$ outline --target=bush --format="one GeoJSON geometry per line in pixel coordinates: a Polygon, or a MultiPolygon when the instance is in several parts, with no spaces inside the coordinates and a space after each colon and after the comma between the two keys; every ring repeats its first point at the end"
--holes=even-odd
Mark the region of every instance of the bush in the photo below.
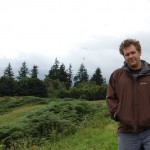
{"type": "MultiPolygon", "coordinates": [[[[26,144],[31,145],[35,144],[39,146],[42,145],[45,140],[49,140],[50,142],[54,142],[58,140],[64,136],[67,136],[71,134],[74,134],[78,129],[79,128],[86,123],[87,119],[95,113],[99,109],[97,106],[91,105],[85,101],[75,101],[71,100],[70,102],[67,98],[67,100],[61,100],[49,102],[49,103],[46,107],[32,111],[27,113],[22,117],[25,119],[20,119],[20,123],[18,121],[11,126],[5,126],[1,125],[0,130],[0,140],[5,146],[5,148],[9,149],[13,148],[18,149],[21,145],[22,147],[26,144]]],[[[39,98],[27,97],[33,102],[31,103],[43,100],[39,98]]],[[[28,101],[26,97],[19,100],[23,102],[21,103],[25,103],[25,101],[28,101]]],[[[17,102],[17,100],[15,101],[13,102],[17,102]]]]}
{"type": "Polygon", "coordinates": [[[13,97],[15,98],[8,97],[4,97],[0,99],[0,114],[6,113],[17,107],[28,104],[48,104],[51,99],[42,98],[29,96],[25,96],[27,97],[13,97]]]}
{"type": "Polygon", "coordinates": [[[23,78],[18,81],[17,82],[17,86],[16,95],[21,96],[32,96],[43,97],[47,97],[47,90],[46,86],[43,81],[36,78],[23,78]]]}
{"type": "Polygon", "coordinates": [[[16,83],[14,79],[12,78],[7,77],[3,76],[0,78],[0,96],[14,96],[15,94],[16,83]]]}
{"type": "Polygon", "coordinates": [[[71,88],[70,87],[69,95],[70,93],[70,97],[74,98],[78,98],[88,100],[100,100],[105,99],[106,95],[106,89],[107,85],[106,84],[98,85],[94,82],[90,82],[90,81],[88,82],[83,82],[79,84],[78,85],[71,88]]]}

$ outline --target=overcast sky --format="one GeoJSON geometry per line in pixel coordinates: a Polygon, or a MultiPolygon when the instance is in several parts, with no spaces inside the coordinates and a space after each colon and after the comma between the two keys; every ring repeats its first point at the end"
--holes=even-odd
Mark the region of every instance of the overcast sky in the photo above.
{"type": "Polygon", "coordinates": [[[89,75],[93,74],[96,68],[100,67],[103,75],[107,80],[112,72],[117,68],[123,66],[123,59],[119,52],[118,47],[123,40],[127,38],[133,38],[139,40],[142,46],[142,58],[150,62],[149,58],[150,56],[150,0],[0,0],[0,75],[2,75],[4,68],[7,68],[9,61],[14,71],[19,70],[23,61],[25,61],[30,69],[36,64],[39,68],[39,76],[44,78],[44,74],[48,74],[48,71],[53,64],[56,58],[68,68],[71,62],[75,75],[81,64],[83,62],[89,74],[89,75]]]}

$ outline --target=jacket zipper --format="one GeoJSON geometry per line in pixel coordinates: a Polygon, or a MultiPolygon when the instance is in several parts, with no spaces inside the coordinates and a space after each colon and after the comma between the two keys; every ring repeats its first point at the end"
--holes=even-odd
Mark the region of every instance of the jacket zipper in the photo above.
{"type": "Polygon", "coordinates": [[[136,95],[137,91],[136,92],[138,84],[138,79],[135,79],[134,82],[134,89],[133,87],[134,91],[133,90],[134,94],[132,95],[134,95],[133,99],[134,105],[134,109],[135,121],[134,128],[134,132],[137,132],[138,130],[138,99],[136,95]]]}

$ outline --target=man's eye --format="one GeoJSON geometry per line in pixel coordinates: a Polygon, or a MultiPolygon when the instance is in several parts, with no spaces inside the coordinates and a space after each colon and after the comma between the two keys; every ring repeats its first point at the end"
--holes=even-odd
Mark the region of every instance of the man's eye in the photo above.
{"type": "Polygon", "coordinates": [[[129,54],[125,54],[125,56],[129,56],[129,54]]]}

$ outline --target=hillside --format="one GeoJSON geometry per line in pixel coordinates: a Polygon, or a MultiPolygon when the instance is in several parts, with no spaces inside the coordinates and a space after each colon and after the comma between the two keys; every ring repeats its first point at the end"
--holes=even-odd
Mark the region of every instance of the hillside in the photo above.
{"type": "Polygon", "coordinates": [[[54,99],[31,97],[5,97],[0,99],[0,137],[1,149],[30,150],[68,150],[95,150],[99,149],[104,150],[116,150],[117,148],[116,124],[110,120],[105,102],[106,101],[92,101],[92,102],[80,100],[70,99],[54,99]]]}

